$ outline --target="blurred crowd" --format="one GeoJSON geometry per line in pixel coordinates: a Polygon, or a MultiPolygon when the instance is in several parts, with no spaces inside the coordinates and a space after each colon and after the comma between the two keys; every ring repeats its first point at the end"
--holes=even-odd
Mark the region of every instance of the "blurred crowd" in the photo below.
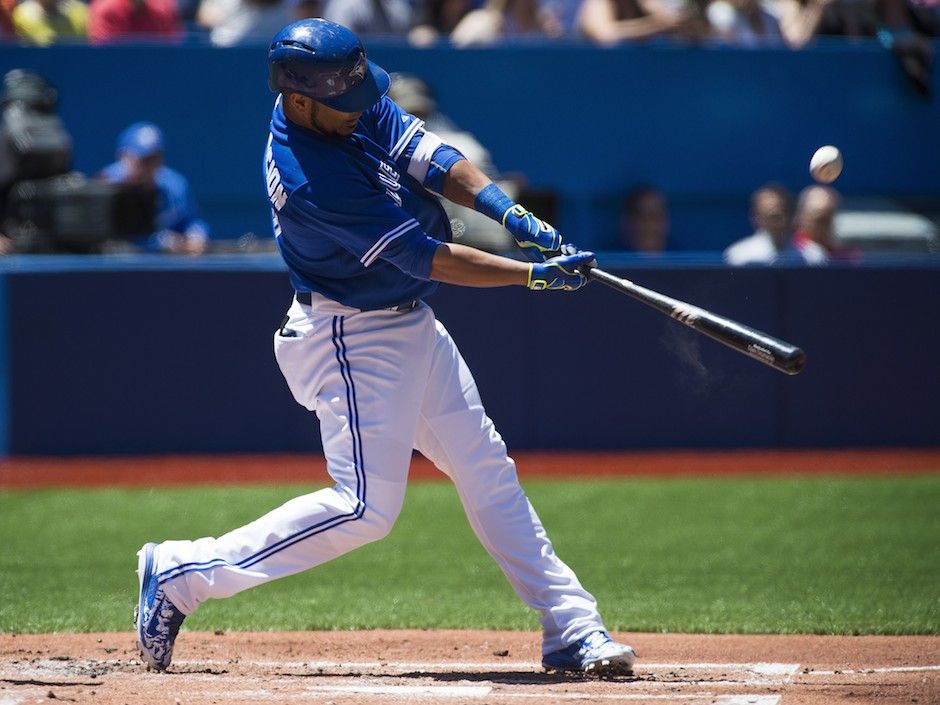
{"type": "MultiPolygon", "coordinates": [[[[88,175],[72,171],[72,140],[57,112],[58,93],[53,85],[35,72],[15,68],[4,75],[0,104],[0,254],[65,252],[74,253],[155,252],[194,256],[213,251],[253,251],[274,249],[272,241],[251,236],[250,241],[213,239],[185,176],[166,163],[164,134],[158,125],[145,121],[132,123],[115,136],[113,161],[88,175]]],[[[921,217],[920,232],[905,244],[895,236],[903,229],[897,220],[890,223],[885,243],[872,236],[872,218],[866,214],[861,240],[853,240],[853,233],[836,227],[843,198],[833,187],[815,184],[795,194],[779,183],[767,183],[756,189],[750,199],[751,234],[726,232],[723,260],[730,265],[819,265],[834,261],[859,262],[864,250],[935,252],[940,246],[936,221],[921,217]]],[[[514,198],[548,221],[558,223],[559,198],[552,192],[531,189],[524,174],[500,172],[486,148],[439,109],[431,88],[417,75],[395,73],[388,97],[425,122],[426,127],[463,153],[514,198]]],[[[614,249],[654,258],[675,249],[670,234],[672,217],[668,195],[650,183],[624,187],[613,241],[583,243],[596,249],[614,249]]],[[[516,249],[506,230],[484,215],[442,199],[456,239],[489,251],[511,254],[516,249]]]]}
{"type": "Polygon", "coordinates": [[[940,0],[89,0],[0,0],[0,37],[40,46],[60,42],[87,42],[101,44],[139,40],[173,42],[206,40],[219,46],[267,42],[280,27],[297,18],[322,16],[351,28],[362,37],[396,38],[421,47],[445,40],[458,47],[485,45],[503,41],[554,40],[584,40],[606,45],[649,40],[720,43],[744,47],[765,46],[801,47],[817,36],[878,37],[886,47],[903,54],[915,73],[929,62],[929,49],[922,38],[940,36],[940,0]]]}

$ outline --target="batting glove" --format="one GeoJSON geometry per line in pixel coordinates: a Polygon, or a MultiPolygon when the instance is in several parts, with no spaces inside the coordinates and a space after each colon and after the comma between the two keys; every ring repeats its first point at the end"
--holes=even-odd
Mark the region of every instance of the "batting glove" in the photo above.
{"type": "Polygon", "coordinates": [[[562,236],[553,226],[537,218],[529,211],[519,204],[515,204],[506,210],[502,217],[502,224],[511,234],[518,245],[530,260],[541,263],[545,258],[546,254],[559,250],[562,244],[562,236]]]}
{"type": "Polygon", "coordinates": [[[491,183],[478,193],[474,201],[474,209],[501,223],[512,235],[517,244],[530,261],[541,263],[554,252],[560,250],[562,243],[562,237],[554,227],[536,217],[522,206],[513,202],[497,185],[491,183]]]}
{"type": "Polygon", "coordinates": [[[596,265],[596,261],[593,252],[580,252],[576,254],[558,256],[543,262],[530,264],[527,287],[532,290],[556,290],[573,291],[579,289],[587,283],[587,278],[578,270],[596,265]]]}

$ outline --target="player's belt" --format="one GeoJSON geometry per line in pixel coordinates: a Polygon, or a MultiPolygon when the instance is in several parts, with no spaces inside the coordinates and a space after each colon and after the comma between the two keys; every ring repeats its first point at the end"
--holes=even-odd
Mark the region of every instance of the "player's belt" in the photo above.
{"type": "MultiPolygon", "coordinates": [[[[400,312],[405,312],[413,310],[420,304],[419,300],[412,300],[402,304],[383,308],[378,310],[384,310],[400,312]]],[[[308,306],[312,305],[312,296],[311,292],[295,292],[296,300],[300,303],[308,306]]]]}

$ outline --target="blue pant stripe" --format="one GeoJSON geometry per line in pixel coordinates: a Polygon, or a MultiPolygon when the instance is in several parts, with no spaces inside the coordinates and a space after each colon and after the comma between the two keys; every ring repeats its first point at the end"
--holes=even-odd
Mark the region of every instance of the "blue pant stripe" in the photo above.
{"type": "MultiPolygon", "coordinates": [[[[352,426],[352,430],[355,444],[358,446],[358,463],[361,473],[361,487],[362,501],[364,502],[366,494],[366,476],[364,470],[364,452],[363,454],[361,431],[359,425],[359,418],[357,398],[351,367],[348,358],[346,345],[344,335],[344,318],[340,317],[340,333],[339,340],[342,351],[342,355],[348,375],[352,399],[352,407],[351,412],[354,413],[355,422],[352,426]]],[[[357,485],[357,498],[359,491],[357,485]]]]}
{"type": "Polygon", "coordinates": [[[351,383],[351,375],[341,356],[343,328],[342,327],[343,317],[333,316],[333,341],[336,359],[346,388],[347,407],[349,416],[348,421],[352,442],[353,461],[357,484],[356,497],[361,503],[362,481],[360,474],[360,464],[355,430],[357,427],[358,419],[354,409],[353,400],[353,389],[351,383]]]}
{"type": "Polygon", "coordinates": [[[167,581],[175,578],[186,573],[199,571],[225,564],[228,562],[223,559],[213,559],[213,560],[202,562],[191,562],[178,565],[161,573],[157,576],[158,584],[162,584],[167,581]]]}
{"type": "MultiPolygon", "coordinates": [[[[362,453],[361,435],[359,429],[358,408],[354,385],[346,351],[345,342],[342,338],[344,334],[343,317],[334,316],[332,341],[336,352],[336,357],[347,392],[347,407],[349,415],[349,424],[353,447],[353,456],[356,479],[356,495],[357,503],[353,512],[338,515],[301,530],[243,559],[234,565],[240,568],[247,568],[299,542],[335,527],[343,523],[361,518],[365,509],[365,471],[361,461],[362,453]]],[[[209,561],[180,564],[156,576],[159,584],[186,574],[228,564],[224,559],[214,559],[209,561]]]]}
{"type": "MultiPolygon", "coordinates": [[[[354,391],[350,372],[344,365],[340,355],[342,330],[341,325],[342,317],[333,316],[333,334],[332,338],[341,375],[346,386],[347,396],[347,408],[349,416],[348,424],[353,442],[353,456],[356,479],[356,491],[357,505],[353,512],[335,517],[324,521],[328,522],[338,518],[359,519],[364,511],[365,500],[364,483],[361,477],[364,477],[356,445],[356,437],[358,429],[358,418],[355,414],[354,391]]],[[[316,534],[307,534],[312,530],[317,529],[319,525],[315,525],[301,530],[258,552],[245,558],[237,563],[237,567],[246,567],[266,558],[303,539],[316,534]]]]}

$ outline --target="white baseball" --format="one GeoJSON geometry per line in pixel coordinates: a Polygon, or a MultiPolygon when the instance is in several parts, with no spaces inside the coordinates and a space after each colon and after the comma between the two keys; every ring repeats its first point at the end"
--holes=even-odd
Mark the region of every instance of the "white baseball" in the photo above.
{"type": "Polygon", "coordinates": [[[826,145],[818,149],[814,154],[810,163],[810,173],[817,182],[822,183],[830,183],[836,180],[842,171],[843,165],[842,155],[837,147],[830,145],[826,145]]]}

